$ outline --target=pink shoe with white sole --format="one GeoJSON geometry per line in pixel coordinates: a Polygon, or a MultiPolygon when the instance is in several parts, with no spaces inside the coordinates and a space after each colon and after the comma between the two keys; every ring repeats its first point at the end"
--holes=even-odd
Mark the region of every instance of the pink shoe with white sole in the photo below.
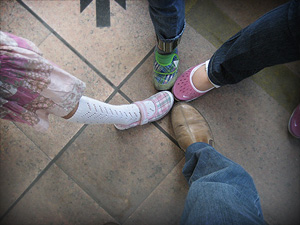
{"type": "Polygon", "coordinates": [[[293,112],[290,118],[288,125],[288,129],[291,134],[295,137],[300,139],[300,103],[293,112]]]}
{"type": "Polygon", "coordinates": [[[145,100],[141,101],[134,102],[133,104],[137,105],[140,111],[141,116],[140,120],[129,125],[115,124],[115,127],[120,130],[123,130],[131,128],[139,125],[143,125],[151,122],[159,120],[165,116],[171,109],[174,103],[174,98],[172,93],[168,91],[161,91],[152,96],[145,100]]]}
{"type": "Polygon", "coordinates": [[[202,66],[206,66],[206,68],[207,68],[209,61],[206,61],[206,62],[190,68],[191,69],[186,70],[183,74],[179,76],[174,85],[172,91],[175,98],[180,101],[191,101],[203,95],[209,91],[215,87],[209,89],[205,91],[201,91],[197,89],[194,85],[192,81],[192,78],[196,70],[202,66]]]}

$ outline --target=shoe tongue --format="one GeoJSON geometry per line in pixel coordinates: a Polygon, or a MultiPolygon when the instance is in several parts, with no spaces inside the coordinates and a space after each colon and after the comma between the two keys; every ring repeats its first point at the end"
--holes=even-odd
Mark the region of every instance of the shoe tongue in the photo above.
{"type": "Polygon", "coordinates": [[[156,50],[155,55],[156,61],[160,64],[164,65],[168,65],[172,63],[173,58],[174,54],[173,53],[165,55],[159,54],[156,50]]]}
{"type": "Polygon", "coordinates": [[[149,118],[151,118],[155,113],[155,106],[153,102],[151,101],[145,101],[144,104],[146,108],[147,116],[149,118]]]}

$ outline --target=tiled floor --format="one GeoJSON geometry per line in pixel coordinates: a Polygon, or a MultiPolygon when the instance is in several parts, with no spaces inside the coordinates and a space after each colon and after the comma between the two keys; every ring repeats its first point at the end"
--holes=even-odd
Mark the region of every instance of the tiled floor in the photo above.
{"type": "MultiPolygon", "coordinates": [[[[93,125],[71,124],[59,118],[51,117],[51,127],[46,134],[38,133],[30,127],[1,120],[0,133],[1,142],[0,187],[0,225],[46,224],[99,225],[112,221],[127,225],[165,225],[178,224],[188,190],[188,186],[181,172],[184,162],[184,154],[177,146],[170,123],[170,117],[166,116],[162,121],[125,131],[118,131],[111,125],[93,125]]],[[[29,39],[38,45],[46,57],[87,84],[86,95],[110,103],[119,104],[143,99],[155,93],[151,77],[155,39],[152,24],[149,16],[147,1],[126,1],[126,10],[114,1],[110,1],[110,26],[103,28],[96,27],[96,1],[93,2],[80,14],[80,1],[34,1],[22,0],[14,1],[0,0],[1,29],[29,39]]],[[[287,133],[287,122],[292,110],[300,100],[300,68],[299,62],[266,69],[252,77],[232,86],[224,86],[190,103],[200,110],[209,122],[216,141],[216,149],[225,155],[243,166],[253,177],[260,195],[264,215],[268,224],[299,224],[300,196],[300,141],[293,138],[287,133]],[[284,79],[285,87],[281,85],[284,79]]],[[[190,0],[186,2],[187,27],[179,48],[180,56],[180,72],[209,58],[222,43],[237,31],[274,7],[284,2],[280,0],[253,1],[223,0],[190,0]]]]}

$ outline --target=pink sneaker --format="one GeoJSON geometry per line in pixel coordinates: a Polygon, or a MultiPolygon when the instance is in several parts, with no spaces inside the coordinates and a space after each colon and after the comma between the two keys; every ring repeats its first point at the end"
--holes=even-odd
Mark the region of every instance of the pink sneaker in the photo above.
{"type": "Polygon", "coordinates": [[[295,137],[300,139],[300,103],[293,112],[290,118],[288,125],[288,129],[291,134],[295,137]]]}
{"type": "Polygon", "coordinates": [[[176,99],[182,101],[191,101],[203,95],[209,91],[214,88],[214,87],[204,91],[197,90],[192,81],[192,78],[196,70],[202,66],[206,66],[206,68],[207,68],[209,61],[205,61],[207,62],[198,65],[187,70],[181,75],[179,76],[174,85],[172,91],[176,99]]]}
{"type": "Polygon", "coordinates": [[[120,130],[123,130],[140,125],[143,125],[151,122],[156,121],[164,117],[171,109],[174,103],[174,98],[172,93],[168,91],[161,91],[145,100],[141,101],[134,102],[133,104],[136,104],[140,110],[141,117],[140,121],[127,125],[117,124],[115,124],[115,127],[120,130]],[[146,105],[149,101],[153,103],[155,107],[148,110],[147,106],[146,105]]]}

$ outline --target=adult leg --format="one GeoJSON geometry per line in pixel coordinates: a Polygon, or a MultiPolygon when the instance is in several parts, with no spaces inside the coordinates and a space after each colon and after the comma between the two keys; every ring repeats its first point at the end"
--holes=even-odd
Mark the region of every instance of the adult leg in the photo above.
{"type": "Polygon", "coordinates": [[[262,213],[259,197],[252,179],[250,175],[239,165],[220,154],[212,147],[205,143],[198,142],[189,146],[186,152],[186,162],[183,169],[183,173],[187,180],[190,186],[181,220],[181,224],[241,224],[246,225],[261,224],[265,224],[262,213]]]}
{"type": "Polygon", "coordinates": [[[189,183],[190,189],[186,201],[183,214],[182,215],[181,224],[225,224],[264,224],[258,195],[252,179],[250,176],[242,167],[221,155],[212,147],[214,144],[213,136],[208,124],[203,116],[193,107],[185,103],[178,103],[173,108],[171,114],[171,119],[174,133],[179,145],[186,153],[186,162],[183,169],[183,173],[189,183]]]}
{"type": "Polygon", "coordinates": [[[293,61],[300,59],[300,5],[299,1],[294,0],[278,7],[267,13],[256,21],[236,34],[223,44],[214,54],[209,61],[191,68],[183,73],[176,81],[173,88],[173,93],[178,100],[190,101],[203,95],[213,88],[229,84],[234,84],[256,73],[266,67],[293,61]]]}
{"type": "Polygon", "coordinates": [[[300,2],[295,0],[282,5],[267,13],[250,25],[239,32],[227,41],[215,52],[210,61],[208,68],[208,74],[209,78],[214,84],[222,86],[223,85],[236,83],[256,73],[266,67],[293,61],[300,59],[300,2]]]}

